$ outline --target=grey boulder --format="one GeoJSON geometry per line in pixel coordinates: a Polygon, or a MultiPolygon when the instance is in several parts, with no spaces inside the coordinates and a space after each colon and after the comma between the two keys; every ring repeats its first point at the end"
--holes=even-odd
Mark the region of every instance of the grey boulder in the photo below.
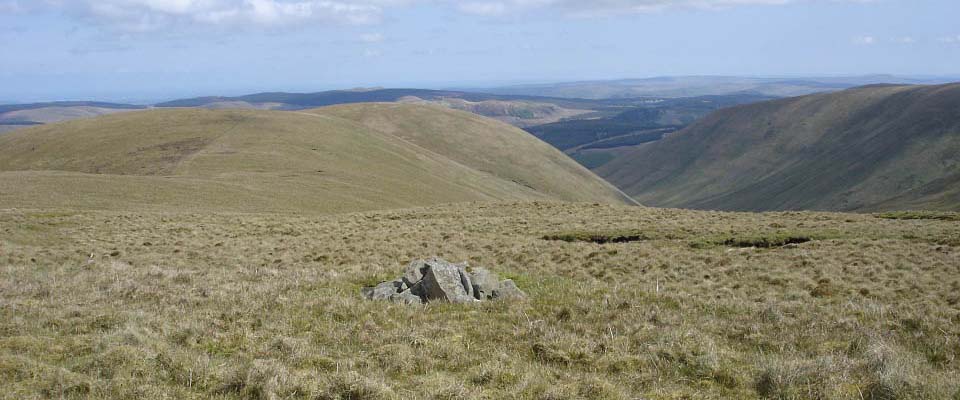
{"type": "Polygon", "coordinates": [[[435,262],[437,258],[432,258],[428,260],[416,260],[410,263],[406,269],[401,279],[408,288],[411,287],[418,282],[422,280],[425,271],[428,267],[428,263],[435,262]]]}
{"type": "Polygon", "coordinates": [[[458,303],[470,303],[495,299],[523,299],[527,297],[511,279],[500,281],[496,274],[484,268],[473,268],[470,272],[468,263],[453,264],[437,257],[414,261],[409,264],[401,277],[395,280],[381,283],[373,287],[367,287],[360,289],[363,297],[371,300],[386,301],[402,304],[419,304],[435,301],[458,303]]]}
{"type": "Polygon", "coordinates": [[[500,283],[498,288],[493,290],[492,295],[493,299],[518,300],[526,298],[526,294],[518,288],[512,280],[508,279],[501,282],[500,283]]]}
{"type": "Polygon", "coordinates": [[[389,300],[391,296],[400,292],[403,283],[398,280],[393,281],[383,282],[372,288],[364,288],[361,293],[363,294],[365,298],[372,300],[389,300]]]}
{"type": "Polygon", "coordinates": [[[476,299],[473,286],[471,275],[467,271],[468,264],[466,262],[454,265],[458,270],[460,277],[461,284],[467,293],[468,296],[476,299]]]}
{"type": "Polygon", "coordinates": [[[402,292],[391,295],[390,300],[395,303],[404,304],[422,304],[423,302],[420,296],[413,293],[412,290],[409,289],[402,292]]]}
{"type": "Polygon", "coordinates": [[[493,291],[499,287],[498,277],[490,271],[484,268],[474,268],[470,274],[475,299],[486,300],[492,299],[493,291]]]}
{"type": "Polygon", "coordinates": [[[453,303],[464,303],[476,301],[466,288],[464,283],[469,283],[469,278],[465,278],[467,273],[461,273],[461,269],[453,264],[437,262],[427,264],[430,268],[427,268],[421,281],[423,288],[424,298],[428,301],[447,301],[453,303]]]}

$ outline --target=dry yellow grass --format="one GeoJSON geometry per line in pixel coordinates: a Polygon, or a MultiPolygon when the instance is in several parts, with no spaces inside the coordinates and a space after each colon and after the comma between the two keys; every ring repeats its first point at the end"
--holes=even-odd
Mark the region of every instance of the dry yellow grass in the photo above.
{"type": "Polygon", "coordinates": [[[736,214],[562,203],[475,203],[415,209],[322,216],[267,214],[13,210],[0,211],[0,398],[45,398],[480,399],[752,398],[909,399],[958,398],[960,379],[960,223],[938,220],[888,220],[869,215],[814,213],[736,214]],[[484,266],[513,279],[531,296],[529,302],[414,307],[362,301],[357,291],[361,286],[397,275],[410,259],[434,255],[484,266]],[[592,237],[614,232],[642,232],[640,241],[604,244],[543,240],[543,236],[592,237]],[[811,238],[809,242],[762,249],[723,246],[785,236],[811,238]]]}

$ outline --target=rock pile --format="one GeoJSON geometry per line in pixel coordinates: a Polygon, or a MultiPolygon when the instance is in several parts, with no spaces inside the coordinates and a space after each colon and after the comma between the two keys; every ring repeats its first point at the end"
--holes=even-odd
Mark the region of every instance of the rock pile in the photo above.
{"type": "Polygon", "coordinates": [[[407,268],[402,276],[396,280],[383,282],[374,287],[366,287],[360,290],[363,297],[371,300],[388,301],[406,304],[419,304],[436,301],[445,301],[453,303],[466,303],[497,299],[522,299],[527,296],[509,279],[501,280],[492,272],[484,268],[469,268],[467,263],[453,264],[436,257],[430,259],[413,261],[407,268]]]}

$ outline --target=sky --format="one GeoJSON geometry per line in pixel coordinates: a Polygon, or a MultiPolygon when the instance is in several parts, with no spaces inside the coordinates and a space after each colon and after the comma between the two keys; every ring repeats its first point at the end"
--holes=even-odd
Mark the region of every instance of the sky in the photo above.
{"type": "Polygon", "coordinates": [[[149,102],[200,95],[236,95],[264,91],[306,92],[357,87],[474,87],[545,82],[694,75],[773,76],[832,76],[874,74],[921,76],[960,76],[960,1],[952,0],[325,0],[0,0],[0,102],[95,99],[110,101],[149,102]]]}

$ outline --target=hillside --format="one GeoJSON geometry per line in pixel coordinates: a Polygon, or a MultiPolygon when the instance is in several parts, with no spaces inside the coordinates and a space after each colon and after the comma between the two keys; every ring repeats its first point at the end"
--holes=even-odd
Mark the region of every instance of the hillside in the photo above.
{"type": "Polygon", "coordinates": [[[884,85],[869,86],[833,93],[778,100],[724,109],[660,141],[643,145],[596,171],[646,205],[731,210],[784,210],[807,209],[837,210],[923,209],[960,210],[960,83],[934,86],[906,86],[884,85]]]}
{"type": "Polygon", "coordinates": [[[255,109],[300,110],[313,107],[366,102],[395,102],[428,105],[438,105],[492,118],[524,129],[546,142],[563,151],[583,165],[593,169],[616,158],[636,145],[661,139],[663,135],[683,127],[720,108],[772,99],[770,96],[747,93],[676,98],[641,97],[606,99],[589,99],[500,94],[446,90],[373,88],[369,89],[339,90],[311,93],[295,93],[273,92],[234,97],[201,97],[160,103],[155,107],[195,107],[217,109],[255,109]]]}
{"type": "Polygon", "coordinates": [[[298,112],[242,110],[177,109],[134,112],[23,129],[0,136],[0,207],[61,207],[101,209],[340,212],[418,206],[450,202],[541,199],[615,203],[630,202],[624,195],[558,151],[518,129],[478,116],[438,106],[360,104],[298,112]]]}

